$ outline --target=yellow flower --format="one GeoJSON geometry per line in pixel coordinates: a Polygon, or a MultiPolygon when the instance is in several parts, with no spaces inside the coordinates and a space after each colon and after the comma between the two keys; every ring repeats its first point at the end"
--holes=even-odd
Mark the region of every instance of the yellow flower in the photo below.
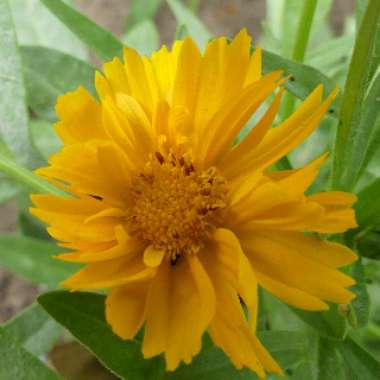
{"type": "Polygon", "coordinates": [[[116,334],[125,339],[132,339],[144,325],[143,353],[146,358],[164,353],[168,370],[174,370],[182,360],[188,364],[200,350],[202,336],[207,329],[215,344],[226,353],[237,368],[248,367],[262,377],[268,372],[282,373],[280,368],[255,335],[258,284],[291,306],[313,311],[328,309],[328,303],[347,304],[355,297],[347,288],[355,282],[337,269],[356,260],[355,254],[344,245],[321,240],[317,235],[304,232],[339,233],[356,226],[352,205],[355,195],[341,192],[326,192],[309,195],[304,194],[315,178],[326,157],[322,156],[303,168],[278,172],[267,170],[313,132],[336,95],[335,91],[323,100],[323,86],[318,86],[289,118],[275,128],[271,128],[283,94],[281,70],[262,76],[260,48],[250,54],[251,39],[243,29],[230,44],[224,37],[211,41],[202,55],[191,38],[176,42],[170,52],[165,46],[150,57],[141,57],[132,49],[124,48],[124,64],[117,58],[104,65],[104,75],[96,73],[97,101],[82,87],[59,98],[56,109],[60,120],[55,127],[64,144],[63,149],[51,158],[48,167],[39,169],[39,173],[73,196],[33,195],[33,214],[49,224],[49,233],[69,250],[60,259],[87,264],[63,285],[71,289],[109,289],[106,305],[106,317],[116,334]],[[258,108],[274,93],[274,100],[244,140],[235,146],[235,138],[258,108]]]}

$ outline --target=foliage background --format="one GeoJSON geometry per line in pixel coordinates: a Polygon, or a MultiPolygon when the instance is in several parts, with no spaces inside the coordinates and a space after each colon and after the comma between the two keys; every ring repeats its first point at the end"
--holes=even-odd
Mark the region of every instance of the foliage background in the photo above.
{"type": "MultiPolygon", "coordinates": [[[[29,126],[34,146],[46,159],[60,144],[48,128],[54,117],[52,98],[68,90],[67,85],[54,70],[58,65],[65,66],[65,56],[53,57],[45,48],[55,49],[96,66],[101,61],[36,0],[10,0],[19,43],[23,45],[21,53],[24,62],[28,101],[31,108],[29,126]],[[44,62],[50,62],[53,71],[45,70],[44,62]],[[42,91],[47,97],[29,96],[42,91]]],[[[342,346],[342,354],[337,354],[334,338],[340,339],[340,331],[331,327],[331,320],[326,315],[327,325],[302,313],[295,314],[273,298],[265,294],[262,298],[262,310],[267,310],[260,321],[261,329],[286,330],[292,334],[278,335],[275,343],[270,335],[262,338],[275,345],[285,358],[281,359],[296,371],[288,370],[289,378],[296,380],[307,379],[312,376],[311,380],[348,379],[361,379],[368,380],[380,378],[379,366],[360,353],[353,355],[355,349],[349,341],[342,346]],[[353,363],[354,369],[342,370],[341,360],[353,363]],[[310,326],[318,327],[319,335],[310,326]]],[[[4,232],[16,232],[24,237],[24,245],[14,244],[14,240],[0,237],[0,322],[4,322],[35,299],[37,294],[55,285],[58,279],[67,276],[67,268],[55,266],[48,257],[57,251],[49,244],[43,245],[28,240],[27,236],[46,238],[41,226],[27,214],[28,201],[26,194],[6,179],[0,178],[0,228],[4,232]],[[45,251],[48,255],[37,264],[44,269],[45,275],[41,275],[32,255],[25,255],[26,246],[29,252],[45,251]],[[22,261],[13,260],[9,253],[24,255],[22,261]],[[26,281],[11,272],[22,273],[26,281]]],[[[266,49],[287,58],[291,58],[299,14],[303,0],[195,0],[182,2],[197,13],[212,35],[231,35],[246,26],[258,43],[266,49]]],[[[138,48],[143,54],[152,50],[161,42],[170,43],[175,35],[186,34],[186,28],[180,27],[165,1],[77,0],[76,6],[127,43],[138,48]]],[[[305,62],[318,69],[343,87],[347,75],[348,61],[354,44],[356,24],[367,1],[335,0],[319,0],[305,62]]],[[[366,324],[368,296],[364,287],[358,289],[361,294],[356,316],[358,320],[349,322],[363,327],[355,330],[355,337],[380,361],[380,268],[377,261],[365,259],[357,274],[367,286],[372,301],[370,322],[366,324]]],[[[38,355],[48,351],[62,331],[36,307],[32,306],[21,319],[11,322],[10,330],[20,335],[25,334],[24,347],[38,355]],[[26,334],[22,324],[33,319],[38,336],[26,334]],[[41,340],[42,335],[50,338],[41,340]]],[[[55,347],[50,356],[58,370],[68,379],[103,379],[114,378],[108,372],[104,372],[94,359],[72,341],[55,347]]],[[[331,146],[334,138],[334,118],[327,118],[319,130],[289,158],[293,166],[301,165],[331,146]]],[[[355,188],[357,192],[378,180],[380,169],[380,159],[375,153],[355,188]]],[[[93,79],[87,75],[87,65],[78,60],[71,71],[65,71],[65,79],[70,85],[79,80],[91,89],[93,79]]],[[[361,241],[360,249],[373,258],[379,257],[379,226],[376,222],[366,240],[361,241]]],[[[207,34],[205,27],[192,20],[192,29],[201,40],[207,34]]],[[[224,370],[225,380],[254,378],[243,373],[236,378],[224,370]]],[[[185,372],[168,379],[194,379],[194,373],[185,372]]],[[[324,172],[316,186],[324,187],[328,179],[324,172]]],[[[198,365],[197,380],[202,380],[202,360],[198,365]]],[[[378,186],[368,193],[369,199],[377,196],[378,186]]],[[[7,342],[7,335],[3,336],[0,329],[0,343],[7,342]]],[[[215,379],[222,380],[220,373],[214,371],[215,379]]],[[[46,305],[54,307],[50,299],[45,299],[46,305]]],[[[3,375],[0,369],[0,379],[8,380],[3,375]]]]}

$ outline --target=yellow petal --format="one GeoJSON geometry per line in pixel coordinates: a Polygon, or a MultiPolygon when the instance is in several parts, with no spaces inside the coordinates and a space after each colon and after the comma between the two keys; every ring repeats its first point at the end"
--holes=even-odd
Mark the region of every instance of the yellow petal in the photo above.
{"type": "Polygon", "coordinates": [[[250,164],[250,168],[257,168],[265,169],[285,155],[292,149],[304,141],[317,127],[319,123],[337,94],[337,90],[335,90],[328,96],[326,100],[320,103],[320,100],[323,90],[322,86],[318,86],[301,105],[294,114],[277,127],[270,130],[260,144],[254,149],[255,153],[251,155],[250,164]]]}
{"type": "Polygon", "coordinates": [[[279,243],[296,251],[303,256],[313,261],[315,261],[332,268],[336,268],[350,264],[357,260],[357,255],[349,248],[341,244],[323,240],[317,236],[308,236],[299,232],[291,232],[277,231],[271,235],[271,239],[279,243]]]}
{"type": "Polygon", "coordinates": [[[312,226],[312,230],[321,233],[341,233],[347,231],[348,229],[357,227],[357,224],[354,210],[351,207],[354,202],[356,202],[357,198],[354,194],[339,192],[325,192],[323,193],[319,193],[309,196],[308,199],[321,205],[325,211],[323,218],[316,220],[312,226]]]}
{"type": "Polygon", "coordinates": [[[256,276],[261,286],[284,302],[292,306],[303,309],[311,311],[317,311],[326,310],[329,308],[327,304],[320,299],[306,292],[276,280],[261,273],[256,270],[256,276]]]}
{"type": "Polygon", "coordinates": [[[179,69],[176,72],[174,80],[170,103],[172,107],[178,106],[186,108],[188,112],[190,112],[192,116],[194,112],[194,107],[198,91],[198,87],[200,71],[201,57],[200,51],[191,38],[186,38],[181,45],[180,51],[178,57],[178,62],[177,64],[179,69]]]}
{"type": "Polygon", "coordinates": [[[145,249],[144,254],[144,263],[149,267],[155,268],[156,267],[160,265],[165,255],[165,251],[156,249],[151,245],[145,249]]]}
{"type": "Polygon", "coordinates": [[[122,257],[100,262],[91,263],[71,277],[63,282],[62,285],[73,290],[82,289],[98,289],[107,288],[134,283],[139,283],[149,280],[154,274],[154,270],[147,268],[142,261],[140,255],[136,254],[132,257],[122,257]]]}
{"type": "Polygon", "coordinates": [[[345,289],[345,288],[355,284],[354,280],[348,276],[332,268],[311,260],[309,257],[305,257],[296,251],[275,241],[271,237],[272,233],[255,234],[243,240],[243,248],[252,264],[253,268],[259,272],[274,280],[304,291],[320,299],[336,303],[348,303],[354,298],[354,294],[345,289]]]}
{"type": "Polygon", "coordinates": [[[225,279],[218,269],[218,263],[211,266],[206,266],[206,269],[214,285],[216,296],[216,311],[214,319],[210,322],[209,333],[215,345],[221,348],[227,354],[234,365],[239,369],[246,367],[254,371],[261,377],[265,377],[265,363],[261,363],[255,350],[253,330],[249,326],[245,318],[236,290],[225,279]]]}
{"type": "Polygon", "coordinates": [[[200,135],[200,146],[197,150],[197,160],[204,160],[210,165],[218,162],[223,155],[230,149],[234,138],[245,125],[253,114],[263,102],[280,84],[277,80],[283,72],[277,71],[263,77],[258,81],[253,83],[240,92],[233,101],[227,103],[223,103],[221,109],[210,121],[207,129],[204,133],[200,135]]]}
{"type": "Polygon", "coordinates": [[[251,54],[249,62],[248,69],[244,85],[244,87],[260,79],[262,72],[262,52],[261,48],[256,48],[252,54],[251,54]]]}
{"type": "Polygon", "coordinates": [[[114,58],[112,61],[105,63],[103,67],[105,74],[105,76],[110,86],[111,92],[109,92],[115,94],[121,92],[126,94],[130,94],[130,89],[127,76],[126,75],[126,71],[124,66],[121,62],[119,58],[114,58]]]}
{"type": "Polygon", "coordinates": [[[273,230],[298,231],[313,230],[314,221],[320,220],[323,216],[324,209],[318,204],[314,202],[308,202],[301,199],[301,200],[278,205],[267,211],[253,217],[243,225],[243,224],[238,227],[245,231],[264,230],[273,230]]]}
{"type": "Polygon", "coordinates": [[[171,371],[176,369],[182,360],[188,365],[194,356],[200,352],[203,334],[214,315],[215,307],[215,297],[213,287],[203,267],[195,256],[190,257],[181,259],[171,269],[171,286],[170,305],[170,326],[168,338],[167,347],[165,354],[167,370],[171,371]],[[193,313],[197,309],[197,316],[195,319],[193,313]]]}
{"type": "Polygon", "coordinates": [[[220,163],[218,166],[223,174],[228,177],[235,177],[244,170],[244,164],[249,158],[249,154],[261,141],[270,128],[277,114],[284,91],[281,89],[264,115],[256,125],[252,129],[248,135],[235,147],[222,158],[220,163]]]}
{"type": "Polygon", "coordinates": [[[169,266],[164,264],[160,266],[156,274],[152,280],[148,295],[146,307],[146,320],[142,351],[145,358],[149,358],[160,354],[166,350],[168,338],[168,333],[171,326],[169,325],[170,311],[170,285],[169,266]]]}
{"type": "Polygon", "coordinates": [[[110,324],[114,333],[124,339],[133,339],[142,326],[145,316],[145,307],[148,288],[148,282],[142,283],[118,287],[112,290],[107,297],[105,312],[107,322],[110,324]]]}
{"type": "Polygon", "coordinates": [[[167,47],[164,44],[161,49],[153,53],[151,58],[151,62],[152,66],[157,82],[160,95],[163,99],[168,100],[169,96],[169,91],[173,82],[177,67],[175,60],[172,53],[168,51],[167,47]]]}
{"type": "Polygon", "coordinates": [[[256,330],[257,319],[258,311],[258,293],[257,282],[255,274],[249,261],[246,256],[240,248],[239,257],[239,286],[238,288],[239,294],[247,307],[249,314],[249,322],[251,327],[254,333],[256,330]]]}
{"type": "Polygon", "coordinates": [[[195,105],[194,123],[200,131],[204,131],[215,112],[219,109],[223,102],[227,101],[232,94],[226,94],[223,90],[227,75],[225,70],[226,62],[226,58],[227,40],[224,38],[216,38],[207,45],[202,61],[200,72],[198,96],[195,105]]]}
{"type": "Polygon", "coordinates": [[[142,59],[136,51],[130,48],[125,48],[123,52],[124,54],[124,60],[126,73],[128,80],[130,91],[131,96],[140,104],[144,107],[144,111],[149,115],[152,115],[154,104],[154,100],[155,96],[152,92],[152,87],[149,81],[149,76],[147,76],[146,69],[144,63],[142,59]]]}
{"type": "Polygon", "coordinates": [[[315,180],[319,172],[320,167],[322,166],[327,158],[328,154],[326,153],[320,157],[302,168],[295,170],[289,175],[279,180],[278,183],[284,190],[296,196],[302,196],[305,192],[311,185],[315,180]]]}
{"type": "Polygon", "coordinates": [[[65,95],[58,97],[56,108],[57,114],[60,120],[55,126],[57,132],[65,144],[69,144],[88,141],[94,139],[105,139],[107,138],[102,125],[100,106],[92,96],[84,88],[80,86],[75,91],[66,93],[65,95]]]}
{"type": "MultiPolygon", "coordinates": [[[[94,247],[90,247],[86,250],[80,252],[80,246],[77,248],[79,251],[72,254],[67,254],[59,255],[58,258],[68,261],[86,263],[90,263],[110,260],[121,257],[130,257],[134,255],[143,251],[145,247],[145,243],[131,236],[127,235],[127,239],[126,239],[121,242],[120,241],[110,247],[106,247],[105,249],[101,249],[95,250],[94,247]]],[[[115,227],[115,230],[122,229],[121,225],[115,227]]],[[[117,240],[117,232],[115,232],[116,238],[117,240]]]]}

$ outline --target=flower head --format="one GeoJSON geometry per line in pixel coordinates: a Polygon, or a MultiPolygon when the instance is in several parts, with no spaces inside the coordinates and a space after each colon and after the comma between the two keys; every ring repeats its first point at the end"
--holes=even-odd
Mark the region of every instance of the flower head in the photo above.
{"type": "Polygon", "coordinates": [[[70,289],[109,289],[106,305],[106,317],[116,334],[125,339],[132,339],[144,325],[143,352],[146,358],[164,353],[168,370],[174,370],[182,360],[188,364],[200,350],[202,336],[207,329],[215,344],[225,351],[237,368],[248,367],[263,377],[266,372],[282,372],[255,335],[257,308],[257,286],[261,286],[288,304],[307,310],[323,310],[328,308],[327,302],[347,304],[354,296],[347,288],[355,282],[337,269],[356,260],[355,254],[343,245],[326,241],[311,233],[340,233],[356,225],[352,205],[356,196],[341,192],[325,192],[305,196],[326,156],[321,157],[302,168],[286,171],[268,171],[273,164],[308,137],[316,128],[336,95],[335,91],[323,100],[323,86],[318,86],[290,117],[276,127],[271,129],[283,93],[281,71],[262,75],[260,49],[250,52],[251,40],[244,29],[229,44],[224,37],[211,41],[202,55],[190,37],[176,42],[170,51],[164,46],[150,57],[142,57],[132,49],[124,48],[124,64],[117,58],[104,65],[104,75],[96,73],[97,101],[82,87],[58,99],[57,110],[59,121],[55,127],[64,144],[62,150],[51,158],[48,167],[39,169],[38,173],[64,188],[71,196],[33,195],[34,214],[49,224],[49,233],[71,251],[59,257],[64,260],[82,263],[86,266],[63,284],[70,289]],[[234,144],[237,136],[258,108],[273,95],[273,101],[242,142],[234,144]]]}

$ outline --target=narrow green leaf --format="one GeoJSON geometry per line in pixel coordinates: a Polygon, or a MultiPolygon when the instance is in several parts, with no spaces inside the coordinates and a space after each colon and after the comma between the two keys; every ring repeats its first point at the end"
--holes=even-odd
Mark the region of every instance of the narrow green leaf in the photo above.
{"type": "Polygon", "coordinates": [[[61,0],[40,0],[43,4],[85,44],[95,53],[101,58],[105,60],[110,60],[116,56],[121,56],[122,52],[122,43],[112,34],[102,28],[85,16],[71,7],[67,5],[61,0]]]}
{"type": "Polygon", "coordinates": [[[379,178],[359,192],[358,196],[358,200],[354,206],[356,214],[357,221],[359,225],[361,230],[368,229],[372,226],[377,225],[380,221],[380,199],[378,195],[380,194],[380,178],[379,178]]]}
{"type": "Polygon", "coordinates": [[[330,305],[330,309],[326,311],[322,312],[310,312],[290,307],[289,307],[300,319],[306,323],[311,327],[321,336],[328,339],[337,340],[341,340],[345,337],[347,330],[347,326],[346,319],[340,315],[335,305],[330,305]]]}
{"type": "Polygon", "coordinates": [[[33,304],[15,317],[2,326],[3,328],[28,351],[37,356],[47,353],[58,339],[62,332],[62,329],[39,304],[33,304]]]}
{"type": "Polygon", "coordinates": [[[380,2],[377,0],[370,0],[358,32],[348,74],[341,108],[340,117],[341,122],[338,128],[335,145],[334,155],[333,176],[333,189],[350,190],[354,187],[358,170],[352,170],[362,162],[355,163],[357,152],[366,149],[368,143],[367,139],[374,125],[368,126],[362,131],[360,121],[362,117],[364,100],[369,80],[369,67],[375,39],[375,33],[380,13],[380,2]]]}
{"type": "Polygon", "coordinates": [[[328,339],[320,338],[318,344],[318,373],[315,380],[345,380],[345,375],[343,363],[342,359],[339,354],[338,347],[339,344],[328,339]]]}
{"type": "Polygon", "coordinates": [[[353,270],[352,274],[353,278],[357,281],[357,284],[351,288],[351,291],[355,293],[356,297],[350,305],[350,309],[353,314],[352,318],[354,323],[354,327],[358,327],[358,328],[366,326],[368,324],[369,318],[370,299],[367,288],[364,270],[363,265],[361,259],[353,265],[353,270]]]}
{"type": "Polygon", "coordinates": [[[144,359],[141,350],[141,343],[136,340],[132,341],[124,341],[115,335],[112,331],[110,326],[106,322],[104,316],[105,296],[97,294],[77,292],[76,293],[64,292],[50,292],[39,297],[38,301],[51,316],[58,322],[65,327],[84,345],[92,352],[96,355],[100,362],[108,368],[115,374],[123,379],[132,380],[137,380],[141,379],[150,380],[156,380],[162,378],[164,367],[161,358],[156,358],[148,360],[144,359]]]}
{"type": "Polygon", "coordinates": [[[151,53],[159,48],[159,44],[160,38],[157,28],[154,23],[150,20],[144,20],[134,25],[130,30],[129,28],[122,38],[123,43],[127,46],[137,50],[140,54],[145,55],[150,55],[151,53]]]}
{"type": "Polygon", "coordinates": [[[358,137],[360,145],[364,148],[353,153],[355,154],[355,166],[353,167],[357,176],[364,172],[374,155],[378,150],[380,139],[380,71],[373,80],[370,87],[363,106],[363,114],[360,123],[359,129],[361,132],[358,137]]]}
{"type": "Polygon", "coordinates": [[[324,68],[336,67],[336,66],[340,61],[345,60],[350,57],[352,48],[354,43],[352,35],[344,35],[339,37],[330,39],[329,41],[325,41],[322,45],[317,48],[310,51],[306,58],[306,64],[317,68],[320,70],[324,68]]]}
{"type": "Polygon", "coordinates": [[[57,380],[61,378],[45,365],[40,360],[25,349],[22,346],[8,331],[0,327],[0,379],[5,380],[57,380]]]}
{"type": "Polygon", "coordinates": [[[0,178],[0,203],[6,202],[7,201],[15,197],[19,194],[20,190],[20,187],[13,181],[12,180],[1,175],[0,178]]]}
{"type": "Polygon", "coordinates": [[[127,19],[127,30],[132,29],[135,25],[140,23],[146,20],[152,20],[157,12],[162,3],[162,0],[131,0],[128,5],[129,5],[129,11],[127,19]]]}
{"type": "Polygon", "coordinates": [[[40,284],[44,284],[51,287],[56,287],[59,283],[73,274],[79,268],[76,264],[62,262],[53,258],[57,254],[62,253],[62,249],[58,248],[55,244],[45,241],[29,237],[13,235],[2,235],[0,238],[0,264],[13,272],[18,274],[31,281],[40,284]]]}
{"type": "Polygon", "coordinates": [[[15,30],[9,7],[7,0],[0,0],[0,39],[1,43],[0,54],[0,93],[2,94],[0,104],[0,140],[3,140],[11,153],[16,157],[18,162],[31,167],[35,166],[38,162],[38,156],[30,143],[28,128],[28,119],[27,110],[25,104],[25,92],[21,61],[18,50],[15,30]]]}
{"type": "MultiPolygon", "coordinates": [[[[16,182],[11,179],[6,177],[0,170],[0,203],[2,203],[16,196],[20,191],[20,186],[18,186],[16,182]]],[[[8,159],[12,159],[12,155],[9,150],[6,146],[4,142],[3,143],[0,138],[0,159],[1,161],[1,157],[6,157],[8,159]]]]}
{"type": "MultiPolygon", "coordinates": [[[[57,22],[56,18],[49,12],[39,0],[11,0],[9,2],[16,28],[19,45],[36,45],[59,50],[67,54],[83,59],[87,59],[87,50],[75,35],[63,25],[57,22]]],[[[73,4],[74,0],[65,0],[66,3],[73,4]]]]}
{"type": "Polygon", "coordinates": [[[350,373],[349,379],[378,380],[380,377],[380,362],[377,360],[359,344],[355,340],[353,337],[348,337],[340,346],[339,344],[339,349],[344,359],[347,368],[350,373]]]}
{"type": "Polygon", "coordinates": [[[43,119],[52,121],[56,120],[55,107],[57,97],[75,89],[80,85],[83,86],[91,92],[95,93],[94,84],[94,68],[85,62],[59,51],[43,47],[35,46],[21,47],[21,53],[25,75],[25,81],[27,93],[27,101],[29,106],[37,116],[43,119]]]}
{"type": "Polygon", "coordinates": [[[175,34],[174,36],[174,40],[182,40],[189,36],[190,34],[187,28],[184,24],[178,24],[176,28],[175,34]]]}
{"type": "Polygon", "coordinates": [[[370,258],[375,260],[379,260],[380,258],[380,231],[369,231],[357,241],[357,249],[359,253],[361,256],[370,258]]]}
{"type": "MultiPolygon", "coordinates": [[[[276,54],[267,51],[263,51],[263,71],[266,73],[276,70],[284,69],[284,75],[290,75],[293,77],[285,83],[284,87],[297,97],[303,100],[316,87],[320,84],[324,84],[324,95],[327,96],[336,86],[336,84],[319,71],[311,67],[282,57],[276,54]]],[[[329,114],[336,117],[339,103],[339,97],[330,107],[329,114]]]]}
{"type": "Polygon", "coordinates": [[[205,26],[191,10],[184,5],[178,0],[166,0],[177,21],[177,25],[185,25],[190,34],[199,47],[203,48],[212,36],[205,26]]]}
{"type": "Polygon", "coordinates": [[[52,155],[58,152],[58,150],[63,146],[62,142],[55,131],[52,124],[44,120],[34,119],[30,121],[29,125],[31,132],[32,140],[34,144],[42,156],[47,160],[52,155]]]}
{"type": "Polygon", "coordinates": [[[19,165],[14,161],[0,154],[0,173],[2,172],[8,177],[14,180],[18,183],[25,186],[26,188],[35,192],[42,193],[48,193],[58,195],[64,195],[63,191],[56,188],[36,175],[31,171],[19,165]]]}

